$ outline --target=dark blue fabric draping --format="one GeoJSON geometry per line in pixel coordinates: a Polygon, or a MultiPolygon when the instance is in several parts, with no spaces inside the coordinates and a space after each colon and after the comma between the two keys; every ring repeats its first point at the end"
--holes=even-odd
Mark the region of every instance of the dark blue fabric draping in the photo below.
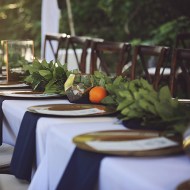
{"type": "Polygon", "coordinates": [[[100,163],[103,158],[109,155],[85,151],[78,148],[75,148],[75,149],[70,160],[62,177],[57,187],[57,190],[87,190],[94,189],[95,186],[98,179],[100,163]]]}
{"type": "MultiPolygon", "coordinates": [[[[12,174],[16,176],[17,178],[24,179],[30,181],[31,177],[32,167],[35,160],[35,136],[36,126],[37,122],[40,117],[47,117],[46,115],[40,114],[36,114],[26,111],[23,118],[21,124],[19,131],[14,149],[13,155],[11,163],[11,170],[12,174]]],[[[0,96],[0,143],[2,143],[2,127],[3,117],[2,102],[5,100],[26,100],[26,98],[18,97],[12,97],[0,96]]],[[[27,100],[36,100],[36,98],[27,98],[27,100]]],[[[62,99],[64,98],[62,97],[57,97],[56,99],[62,99]]],[[[55,97],[51,97],[47,99],[54,99],[56,98],[55,97]]]]}
{"type": "Polygon", "coordinates": [[[31,179],[32,168],[35,158],[35,141],[36,137],[35,135],[36,129],[36,125],[38,120],[41,116],[42,115],[32,113],[27,111],[25,113],[21,123],[20,129],[18,135],[14,149],[13,158],[12,156],[11,165],[11,173],[20,179],[24,179],[30,181],[31,179]]]}

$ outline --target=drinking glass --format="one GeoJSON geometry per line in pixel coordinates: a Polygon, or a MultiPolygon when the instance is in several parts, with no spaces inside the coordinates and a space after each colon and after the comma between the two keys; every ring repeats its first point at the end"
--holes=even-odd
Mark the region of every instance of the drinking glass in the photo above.
{"type": "Polygon", "coordinates": [[[33,40],[3,40],[1,41],[2,57],[2,75],[6,76],[7,82],[14,81],[14,82],[19,81],[21,81],[25,75],[23,68],[24,65],[32,63],[34,56],[34,44],[33,40]]]}

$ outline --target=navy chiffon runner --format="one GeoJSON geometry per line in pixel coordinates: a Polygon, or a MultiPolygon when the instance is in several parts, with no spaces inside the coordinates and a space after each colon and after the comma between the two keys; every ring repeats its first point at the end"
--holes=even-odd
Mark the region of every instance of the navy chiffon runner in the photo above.
{"type": "MultiPolygon", "coordinates": [[[[111,155],[93,152],[82,150],[76,147],[67,166],[57,187],[57,190],[89,190],[94,189],[98,179],[100,165],[101,161],[104,157],[111,156],[113,157],[115,155],[111,155]]],[[[130,125],[134,126],[138,124],[140,126],[140,122],[136,123],[136,121],[132,121],[131,120],[130,125]]]]}
{"type": "MultiPolygon", "coordinates": [[[[10,168],[12,174],[16,176],[17,178],[26,180],[30,181],[31,180],[32,168],[35,160],[36,146],[36,126],[37,122],[40,117],[48,117],[48,116],[41,114],[37,114],[30,112],[26,111],[23,118],[21,124],[14,149],[13,155],[10,168]]],[[[0,146],[2,143],[2,131],[3,115],[2,104],[4,100],[25,100],[27,99],[20,97],[16,97],[18,98],[12,97],[0,96],[0,146]]],[[[58,97],[58,99],[62,98],[64,97],[58,97]]],[[[48,98],[51,99],[56,99],[54,98],[48,98]]],[[[58,116],[52,116],[55,117],[60,117],[58,116]]],[[[30,98],[28,99],[32,99],[34,98],[30,98]]]]}
{"type": "Polygon", "coordinates": [[[78,148],[75,148],[75,149],[70,160],[62,177],[57,187],[57,190],[87,190],[94,189],[98,179],[100,165],[101,161],[104,157],[109,155],[85,151],[78,148]]]}
{"type": "Polygon", "coordinates": [[[12,174],[16,176],[16,177],[20,179],[24,179],[30,181],[31,179],[32,167],[35,160],[35,154],[36,150],[35,146],[36,140],[36,125],[38,120],[41,116],[42,115],[32,113],[27,111],[25,113],[21,123],[20,129],[18,135],[14,149],[13,157],[12,158],[11,163],[11,167],[10,169],[12,174]]]}

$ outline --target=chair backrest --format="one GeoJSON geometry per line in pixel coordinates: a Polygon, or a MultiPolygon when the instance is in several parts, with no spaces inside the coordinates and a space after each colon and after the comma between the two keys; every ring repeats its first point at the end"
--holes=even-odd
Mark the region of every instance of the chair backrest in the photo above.
{"type": "Polygon", "coordinates": [[[67,34],[63,33],[58,33],[56,34],[46,34],[45,37],[44,41],[43,54],[43,59],[47,58],[46,57],[47,42],[49,42],[50,47],[53,54],[55,60],[59,59],[58,58],[58,55],[59,51],[62,47],[64,43],[65,43],[67,38],[67,34]],[[54,46],[53,42],[57,42],[56,43],[54,46]]]}
{"type": "Polygon", "coordinates": [[[131,46],[129,43],[121,42],[112,42],[105,41],[101,42],[94,42],[92,43],[91,52],[91,72],[93,75],[94,71],[99,70],[106,73],[108,75],[117,75],[117,76],[122,74],[123,68],[127,61],[130,53],[131,46]]]}
{"type": "Polygon", "coordinates": [[[65,54],[64,63],[69,64],[68,62],[69,52],[70,49],[73,50],[75,58],[78,68],[81,72],[82,73],[86,73],[86,69],[87,59],[88,49],[90,48],[92,41],[103,41],[103,39],[89,37],[87,36],[69,36],[68,34],[67,39],[66,46],[66,50],[65,54]],[[77,53],[77,49],[78,49],[83,52],[80,53],[77,53]],[[79,54],[81,54],[81,56],[79,59],[79,54]]]}
{"type": "Polygon", "coordinates": [[[169,48],[167,47],[158,46],[138,45],[139,46],[135,46],[134,49],[132,60],[131,73],[131,80],[133,80],[137,78],[141,78],[142,77],[149,81],[154,87],[156,89],[158,89],[160,83],[163,76],[166,65],[168,59],[169,53],[169,48]]]}
{"type": "Polygon", "coordinates": [[[175,44],[175,48],[182,48],[187,49],[185,48],[190,48],[190,33],[179,33],[178,35],[177,33],[175,44]]]}
{"type": "Polygon", "coordinates": [[[178,48],[174,49],[172,57],[171,69],[170,86],[171,93],[173,97],[186,98],[190,98],[190,49],[176,49],[178,48]]]}

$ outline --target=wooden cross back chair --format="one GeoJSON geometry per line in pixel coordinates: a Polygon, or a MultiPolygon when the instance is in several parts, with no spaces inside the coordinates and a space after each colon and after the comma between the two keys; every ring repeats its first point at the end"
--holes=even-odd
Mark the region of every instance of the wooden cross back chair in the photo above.
{"type": "Polygon", "coordinates": [[[171,69],[170,88],[172,96],[174,97],[178,96],[180,98],[190,98],[190,49],[174,49],[172,58],[171,69]]]}
{"type": "Polygon", "coordinates": [[[79,69],[81,73],[86,73],[86,69],[87,59],[88,49],[90,48],[92,41],[103,41],[103,39],[87,37],[88,36],[69,36],[68,34],[67,38],[65,52],[66,50],[65,56],[64,63],[69,64],[68,61],[69,54],[69,50],[72,50],[74,53],[75,58],[78,68],[79,69]],[[79,49],[83,52],[81,52],[81,56],[79,59],[79,53],[77,53],[77,49],[79,49]]]}
{"type": "MultiPolygon", "coordinates": [[[[137,78],[145,78],[149,83],[153,85],[153,87],[157,90],[161,81],[161,80],[164,76],[162,75],[166,74],[164,72],[166,68],[166,64],[169,54],[169,48],[167,47],[158,46],[138,45],[139,46],[135,46],[132,60],[131,73],[131,80],[133,80],[137,78]]],[[[166,75],[169,76],[170,72],[166,75]]]]}
{"type": "Polygon", "coordinates": [[[45,37],[44,41],[43,54],[43,59],[47,58],[46,57],[47,42],[49,42],[50,47],[53,54],[55,60],[56,60],[58,59],[58,55],[59,51],[62,47],[64,43],[65,43],[67,38],[67,34],[63,33],[59,33],[57,34],[46,34],[45,37]],[[54,42],[58,43],[55,45],[57,46],[56,49],[53,45],[53,41],[54,42]]]}
{"type": "Polygon", "coordinates": [[[184,48],[185,49],[190,48],[190,33],[179,33],[178,35],[177,33],[175,44],[175,48],[184,48]]]}
{"type": "Polygon", "coordinates": [[[122,74],[124,65],[126,64],[130,53],[131,47],[132,46],[128,43],[122,42],[112,42],[105,41],[101,42],[94,42],[92,43],[91,54],[91,72],[93,75],[94,71],[99,70],[106,73],[108,75],[115,75],[117,76],[122,74]]]}

